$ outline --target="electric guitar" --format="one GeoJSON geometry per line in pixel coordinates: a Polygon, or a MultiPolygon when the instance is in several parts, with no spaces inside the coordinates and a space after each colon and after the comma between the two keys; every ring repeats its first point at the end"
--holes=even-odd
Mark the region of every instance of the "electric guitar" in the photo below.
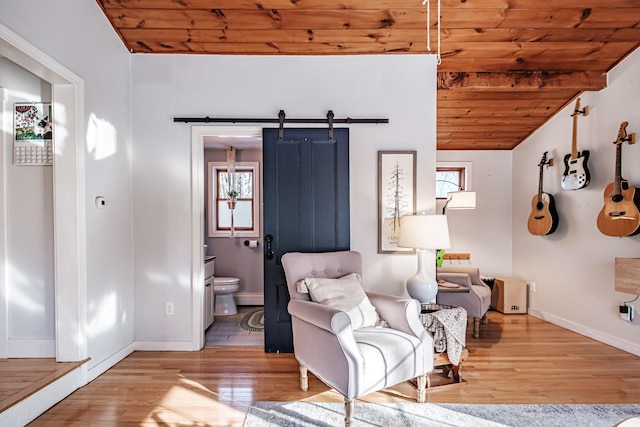
{"type": "Polygon", "coordinates": [[[539,164],[539,179],[538,194],[533,197],[532,202],[532,209],[528,221],[528,229],[531,234],[536,235],[547,235],[552,233],[557,229],[559,218],[555,206],[555,201],[552,195],[547,193],[543,192],[543,170],[545,165],[553,166],[553,159],[547,159],[548,152],[545,152],[539,164]]]}
{"type": "Polygon", "coordinates": [[[640,190],[629,186],[627,181],[621,177],[621,149],[622,143],[626,141],[630,144],[635,144],[635,134],[631,134],[628,138],[626,130],[628,124],[625,120],[620,126],[617,138],[615,142],[616,150],[615,181],[607,186],[604,191],[604,205],[597,218],[597,227],[604,235],[620,237],[634,235],[640,233],[640,212],[638,208],[640,205],[640,190]]]}
{"type": "Polygon", "coordinates": [[[589,150],[584,150],[578,153],[577,144],[577,118],[579,114],[588,115],[588,106],[580,111],[580,98],[578,98],[572,115],[573,119],[573,128],[572,149],[571,154],[565,155],[564,159],[565,169],[561,181],[561,187],[565,190],[576,190],[586,187],[590,181],[590,174],[587,166],[587,162],[589,157],[589,150]]]}

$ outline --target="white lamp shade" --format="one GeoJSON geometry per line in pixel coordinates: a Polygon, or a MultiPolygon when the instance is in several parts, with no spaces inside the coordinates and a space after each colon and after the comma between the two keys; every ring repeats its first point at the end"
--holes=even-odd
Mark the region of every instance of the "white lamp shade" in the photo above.
{"type": "Polygon", "coordinates": [[[455,192],[451,192],[447,194],[447,200],[446,209],[476,209],[476,192],[468,191],[457,191],[455,192]]]}
{"type": "Polygon", "coordinates": [[[448,249],[450,245],[447,217],[443,215],[408,215],[400,218],[400,230],[397,246],[404,247],[422,249],[448,249]]]}

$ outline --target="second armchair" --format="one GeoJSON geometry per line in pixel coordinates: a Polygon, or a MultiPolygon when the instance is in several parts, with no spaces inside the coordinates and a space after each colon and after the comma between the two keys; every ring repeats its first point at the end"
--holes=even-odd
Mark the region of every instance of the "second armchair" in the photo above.
{"type": "Polygon", "coordinates": [[[437,269],[437,280],[442,280],[460,285],[465,286],[469,289],[469,293],[441,293],[437,295],[437,302],[441,304],[464,308],[470,316],[474,318],[473,338],[479,338],[480,323],[484,318],[490,306],[491,300],[491,288],[482,281],[480,277],[479,269],[472,267],[441,267],[437,269]]]}

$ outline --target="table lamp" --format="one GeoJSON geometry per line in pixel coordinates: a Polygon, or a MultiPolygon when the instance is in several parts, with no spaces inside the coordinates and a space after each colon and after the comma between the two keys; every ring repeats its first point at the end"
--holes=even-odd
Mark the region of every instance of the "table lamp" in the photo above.
{"type": "Polygon", "coordinates": [[[424,304],[431,302],[437,294],[438,288],[437,281],[426,273],[426,250],[431,250],[448,249],[450,245],[447,217],[443,215],[408,215],[400,218],[400,227],[398,243],[399,247],[415,248],[418,260],[418,269],[416,274],[407,280],[406,285],[409,295],[424,304]]]}
{"type": "Polygon", "coordinates": [[[476,192],[463,190],[462,186],[455,182],[438,178],[435,183],[445,183],[440,185],[446,185],[455,187],[456,191],[447,192],[447,197],[441,213],[444,215],[447,209],[476,209],[476,192]]]}
{"type": "Polygon", "coordinates": [[[447,200],[443,208],[443,216],[445,213],[446,209],[450,209],[454,210],[459,209],[476,209],[476,192],[468,191],[456,191],[454,192],[449,192],[447,195],[447,200]]]}

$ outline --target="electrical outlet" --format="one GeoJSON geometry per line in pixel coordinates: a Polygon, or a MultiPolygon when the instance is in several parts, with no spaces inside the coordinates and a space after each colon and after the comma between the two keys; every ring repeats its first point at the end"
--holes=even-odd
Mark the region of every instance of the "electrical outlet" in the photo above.
{"type": "Polygon", "coordinates": [[[630,322],[634,320],[635,314],[635,308],[633,305],[627,304],[627,305],[629,308],[629,320],[630,322]]]}
{"type": "Polygon", "coordinates": [[[633,319],[635,314],[634,311],[634,306],[625,304],[619,307],[620,318],[623,320],[631,322],[633,319]]]}
{"type": "Polygon", "coordinates": [[[536,283],[535,281],[531,281],[529,284],[530,288],[531,293],[532,292],[536,292],[536,283]]]}
{"type": "Polygon", "coordinates": [[[168,316],[170,316],[174,315],[174,303],[172,302],[166,302],[165,305],[165,314],[168,316]]]}

